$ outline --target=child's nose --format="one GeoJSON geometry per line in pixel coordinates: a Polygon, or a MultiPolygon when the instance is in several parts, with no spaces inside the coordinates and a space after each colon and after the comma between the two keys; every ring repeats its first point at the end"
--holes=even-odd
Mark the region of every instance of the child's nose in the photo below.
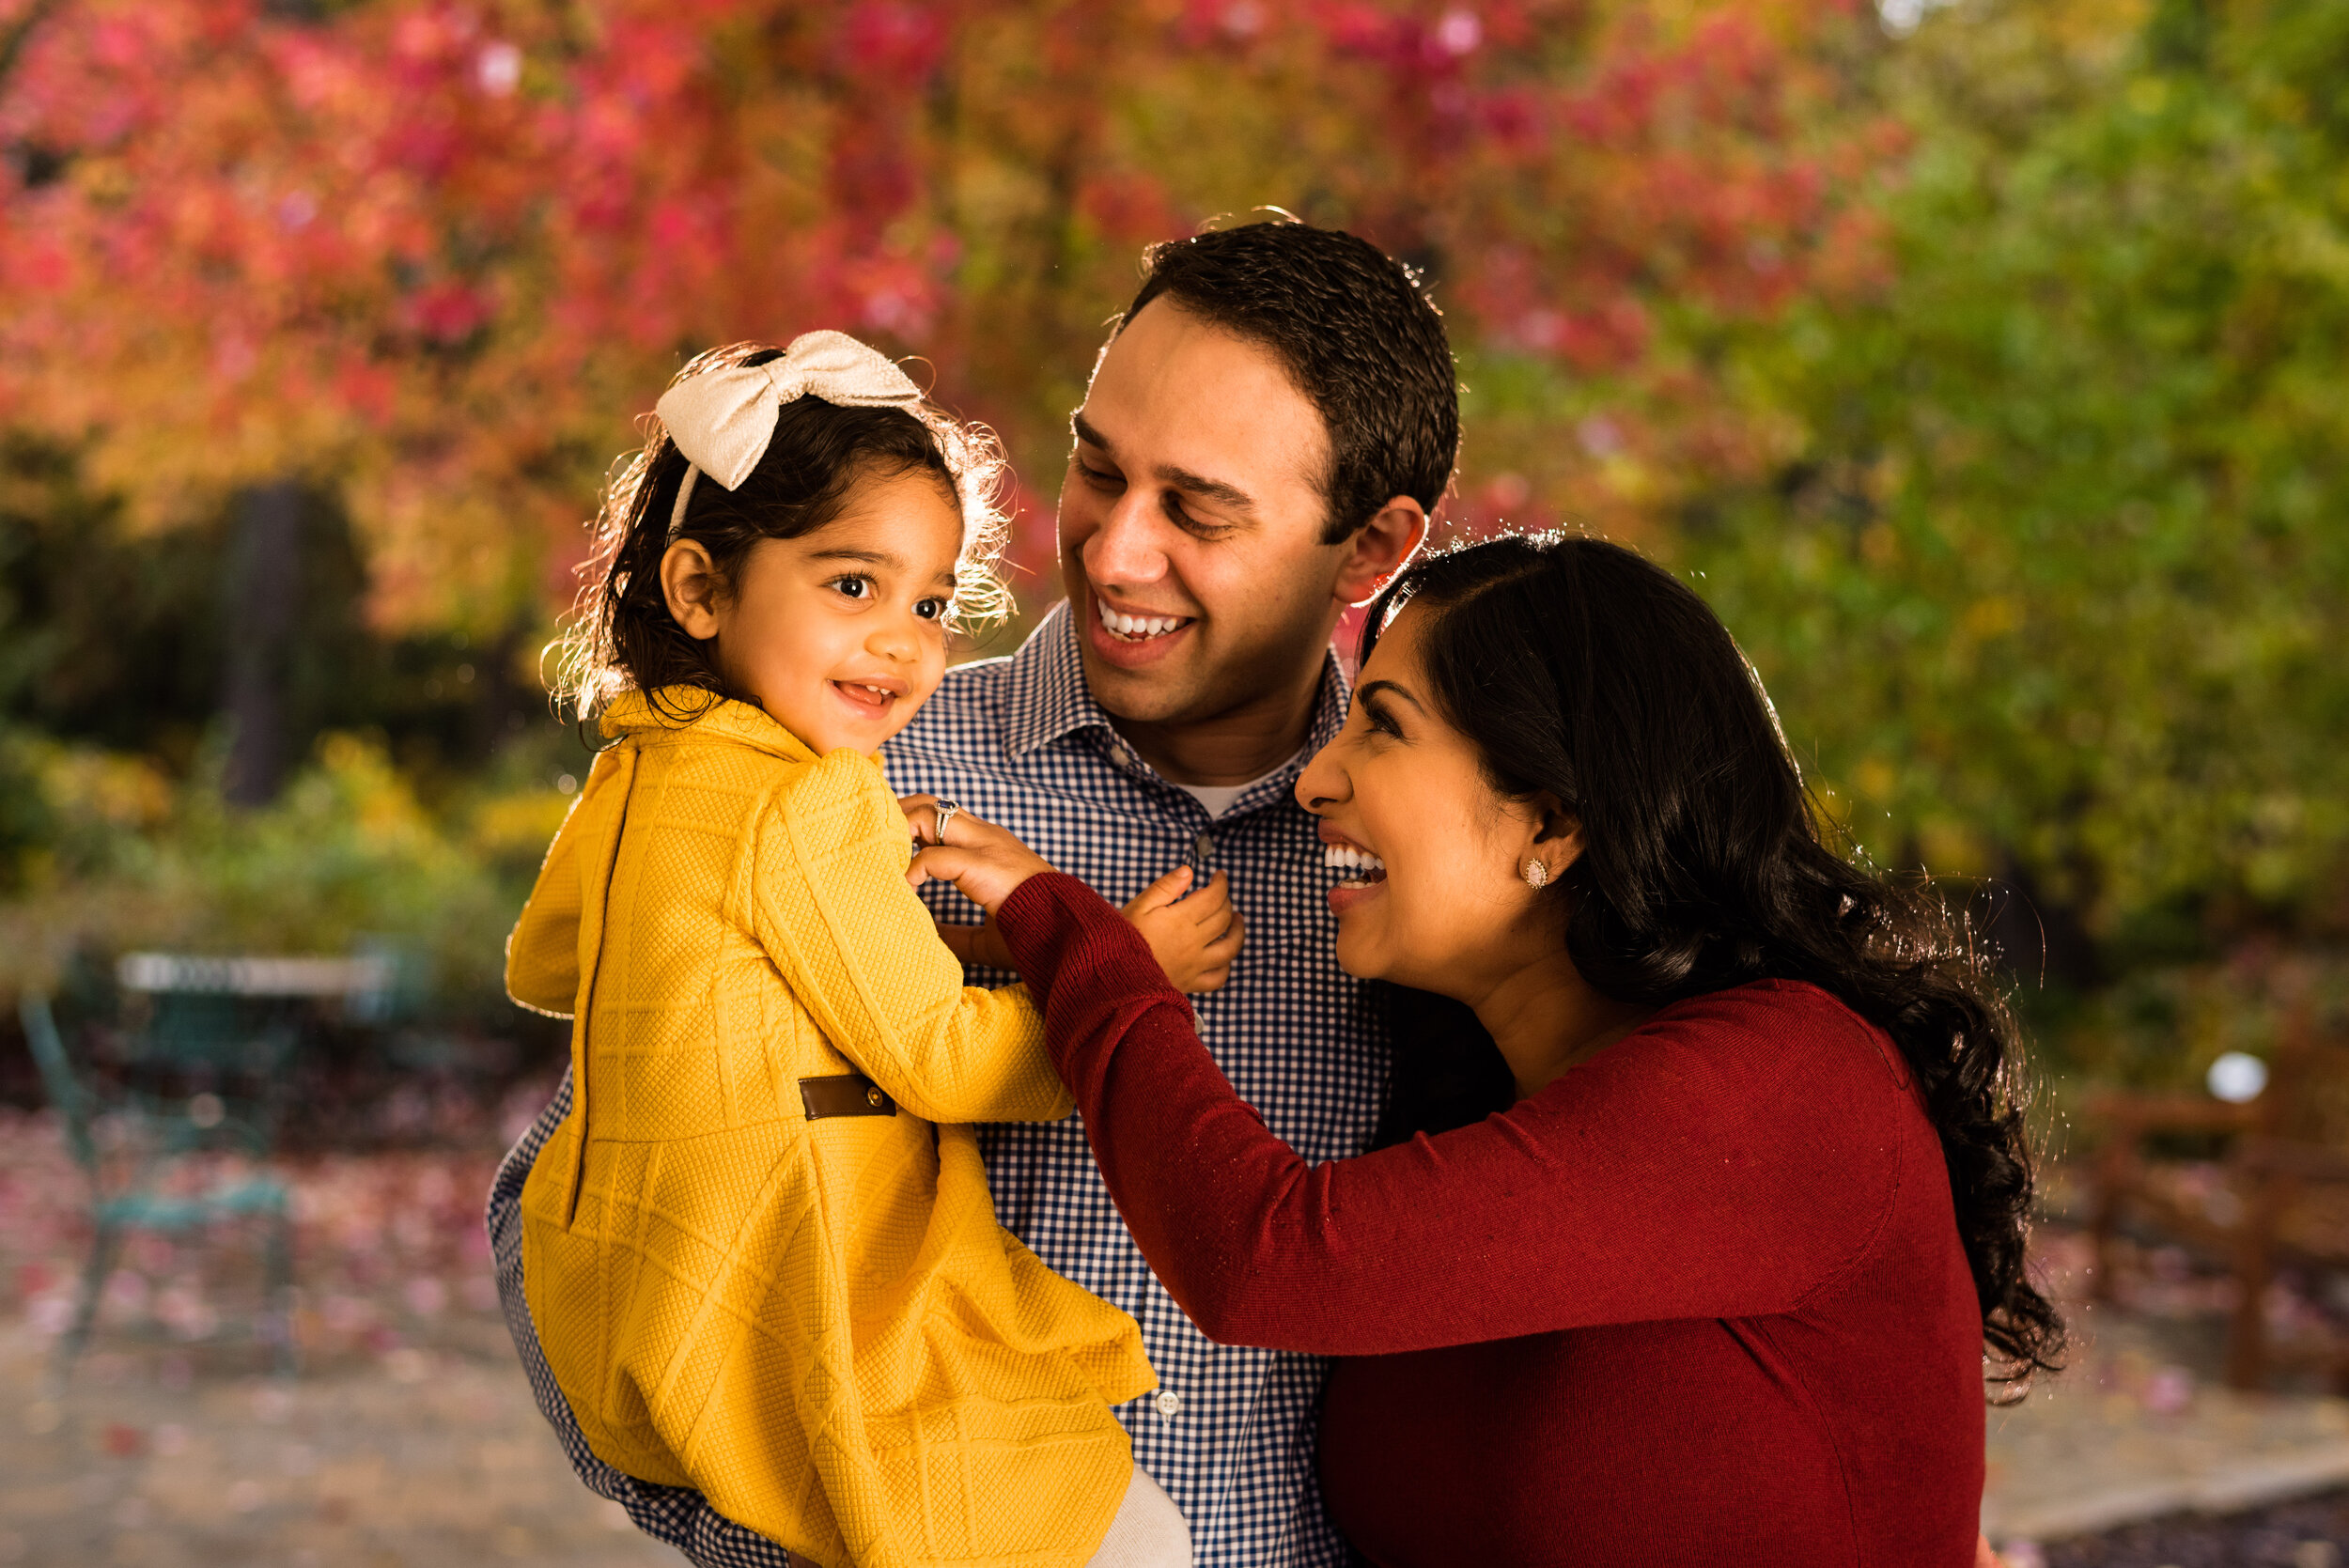
{"type": "Polygon", "coordinates": [[[898,661],[910,661],[918,656],[918,634],[907,617],[905,622],[894,618],[874,629],[866,643],[867,651],[877,656],[898,661]]]}

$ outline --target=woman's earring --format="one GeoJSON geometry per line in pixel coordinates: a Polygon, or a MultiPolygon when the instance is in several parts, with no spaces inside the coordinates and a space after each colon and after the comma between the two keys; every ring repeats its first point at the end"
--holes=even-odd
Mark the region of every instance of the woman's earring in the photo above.
{"type": "Polygon", "coordinates": [[[1550,879],[1547,865],[1538,858],[1530,858],[1525,863],[1521,875],[1528,885],[1536,890],[1544,888],[1550,879]]]}

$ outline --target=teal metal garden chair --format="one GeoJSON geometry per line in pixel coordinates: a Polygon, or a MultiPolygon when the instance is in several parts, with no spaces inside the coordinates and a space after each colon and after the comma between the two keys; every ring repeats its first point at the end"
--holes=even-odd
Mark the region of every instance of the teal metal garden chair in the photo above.
{"type": "Polygon", "coordinates": [[[72,1157],[89,1182],[92,1237],[70,1325],[56,1351],[55,1374],[62,1380],[88,1342],[105,1286],[128,1233],[139,1230],[188,1235],[226,1219],[258,1219],[266,1227],[264,1304],[254,1327],[282,1374],[295,1370],[295,1347],[291,1330],[291,1213],[288,1186],[265,1167],[219,1175],[192,1157],[226,1151],[265,1161],[273,1137],[275,1113],[269,1095],[231,1097],[239,1084],[280,1082],[294,1042],[289,1029],[254,1022],[228,993],[159,992],[125,1054],[160,1084],[178,1085],[179,1094],[146,1088],[102,1097],[74,1066],[46,995],[26,994],[19,1007],[25,1034],[72,1157]]]}

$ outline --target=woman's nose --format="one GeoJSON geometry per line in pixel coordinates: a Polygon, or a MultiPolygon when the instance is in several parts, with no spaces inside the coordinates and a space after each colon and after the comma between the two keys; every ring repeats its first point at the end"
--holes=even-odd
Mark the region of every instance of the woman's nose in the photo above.
{"type": "Polygon", "coordinates": [[[1334,755],[1338,742],[1334,739],[1316,753],[1300,772],[1293,789],[1294,798],[1308,812],[1320,815],[1343,800],[1350,790],[1350,782],[1334,755]]]}

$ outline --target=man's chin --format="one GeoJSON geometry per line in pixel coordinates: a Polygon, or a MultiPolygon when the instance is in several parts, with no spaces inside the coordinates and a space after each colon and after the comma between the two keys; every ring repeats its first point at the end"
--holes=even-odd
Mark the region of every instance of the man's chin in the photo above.
{"type": "Polygon", "coordinates": [[[1133,722],[1156,724],[1178,723],[1200,717],[1197,684],[1187,672],[1163,663],[1137,669],[1110,662],[1088,647],[1083,660],[1085,676],[1095,701],[1113,718],[1133,722]]]}

